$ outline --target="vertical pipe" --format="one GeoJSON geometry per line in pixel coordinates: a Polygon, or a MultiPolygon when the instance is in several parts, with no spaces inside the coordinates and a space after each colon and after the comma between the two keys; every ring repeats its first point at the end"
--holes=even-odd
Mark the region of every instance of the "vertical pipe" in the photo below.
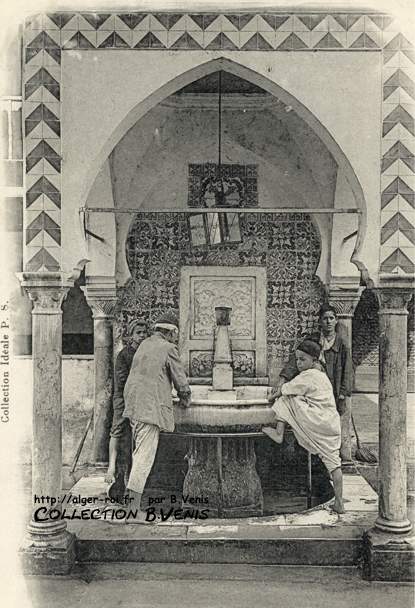
{"type": "Polygon", "coordinates": [[[312,507],[312,462],[311,453],[307,451],[307,507],[308,509],[312,507]]]}
{"type": "Polygon", "coordinates": [[[223,502],[224,498],[223,489],[223,469],[222,446],[222,439],[219,435],[217,438],[217,466],[218,480],[219,498],[218,513],[218,517],[222,517],[223,511],[223,502]]]}

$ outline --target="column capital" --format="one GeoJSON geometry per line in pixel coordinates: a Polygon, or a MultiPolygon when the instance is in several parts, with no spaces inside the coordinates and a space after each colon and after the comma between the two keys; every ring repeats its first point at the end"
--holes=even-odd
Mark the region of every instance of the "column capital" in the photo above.
{"type": "Polygon", "coordinates": [[[17,274],[21,286],[33,303],[32,315],[40,314],[44,315],[57,314],[62,314],[61,306],[69,290],[74,284],[74,280],[60,272],[25,272],[17,274]]]}
{"type": "Polygon", "coordinates": [[[115,308],[117,301],[116,290],[115,286],[96,286],[98,285],[90,286],[89,285],[81,288],[85,295],[88,304],[92,311],[94,319],[112,319],[114,316],[115,308]]]}
{"type": "Polygon", "coordinates": [[[358,286],[354,287],[350,286],[344,287],[336,285],[329,286],[328,295],[330,304],[334,307],[339,318],[345,318],[352,317],[359,301],[364,287],[358,286]]]}
{"type": "Polygon", "coordinates": [[[414,289],[408,286],[386,285],[375,289],[375,291],[378,301],[380,309],[379,314],[398,314],[408,315],[407,306],[414,293],[414,289]]]}

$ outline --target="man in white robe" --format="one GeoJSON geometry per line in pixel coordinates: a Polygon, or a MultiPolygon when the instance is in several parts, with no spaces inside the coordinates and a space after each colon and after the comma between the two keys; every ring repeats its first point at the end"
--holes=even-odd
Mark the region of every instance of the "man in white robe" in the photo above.
{"type": "Polygon", "coordinates": [[[271,401],[277,399],[272,407],[276,415],[278,428],[264,427],[262,431],[277,443],[282,443],[285,424],[289,423],[299,444],[311,453],[318,454],[332,477],[335,495],[333,509],[339,513],[344,513],[342,494],[342,478],[340,452],[341,436],[340,417],[337,411],[332,385],[325,372],[321,371],[318,361],[320,354],[320,345],[310,340],[305,340],[296,348],[296,361],[299,374],[291,380],[280,386],[278,392],[272,396],[271,401]]]}

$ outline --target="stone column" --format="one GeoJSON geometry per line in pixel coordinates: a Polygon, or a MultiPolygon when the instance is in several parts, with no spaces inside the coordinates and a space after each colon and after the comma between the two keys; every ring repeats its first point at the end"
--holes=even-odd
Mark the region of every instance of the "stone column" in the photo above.
{"type": "Polygon", "coordinates": [[[101,289],[88,287],[84,289],[88,304],[92,310],[94,322],[94,418],[93,453],[92,458],[94,466],[98,468],[106,468],[108,464],[109,435],[112,421],[113,373],[113,323],[116,300],[114,289],[101,289]]]}
{"type": "Polygon", "coordinates": [[[18,274],[22,286],[33,303],[32,316],[33,401],[32,484],[33,507],[32,518],[21,551],[24,571],[34,574],[63,574],[69,572],[75,560],[74,536],[66,531],[66,521],[60,519],[61,506],[59,501],[61,492],[62,452],[62,382],[61,365],[62,343],[62,303],[73,283],[64,280],[61,273],[39,272],[18,274]]]}
{"type": "Polygon", "coordinates": [[[367,531],[364,536],[363,575],[366,579],[382,581],[413,582],[415,563],[415,540],[411,532],[412,527],[407,515],[406,423],[407,375],[407,305],[413,292],[410,282],[406,283],[401,277],[395,276],[377,290],[379,302],[380,340],[379,349],[379,466],[378,473],[379,487],[378,491],[379,497],[378,515],[373,528],[367,531]]]}
{"type": "Polygon", "coordinates": [[[404,533],[412,530],[407,514],[406,423],[407,391],[407,320],[408,312],[406,308],[413,292],[413,290],[392,286],[379,289],[378,293],[380,306],[379,311],[380,336],[379,361],[379,514],[374,527],[385,532],[404,533]]]}
{"type": "MultiPolygon", "coordinates": [[[[363,288],[359,287],[352,288],[348,287],[331,287],[329,293],[330,302],[336,310],[339,325],[341,328],[344,336],[347,341],[351,353],[352,351],[352,324],[354,312],[359,301],[363,288]]],[[[341,415],[341,448],[340,453],[342,460],[343,466],[347,467],[352,465],[351,419],[352,409],[352,397],[346,397],[345,402],[345,410],[341,415]]]]}

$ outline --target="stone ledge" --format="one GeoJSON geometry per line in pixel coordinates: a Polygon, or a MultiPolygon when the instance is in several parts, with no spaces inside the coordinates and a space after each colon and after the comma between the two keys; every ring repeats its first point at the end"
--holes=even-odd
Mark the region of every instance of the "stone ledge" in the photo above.
{"type": "Polygon", "coordinates": [[[92,541],[77,540],[77,562],[145,562],[150,563],[160,561],[167,563],[212,563],[290,565],[353,566],[360,562],[362,551],[362,539],[326,540],[319,538],[314,539],[296,538],[264,539],[219,539],[169,540],[165,539],[133,541],[129,540],[125,541],[96,540],[92,541]]]}

